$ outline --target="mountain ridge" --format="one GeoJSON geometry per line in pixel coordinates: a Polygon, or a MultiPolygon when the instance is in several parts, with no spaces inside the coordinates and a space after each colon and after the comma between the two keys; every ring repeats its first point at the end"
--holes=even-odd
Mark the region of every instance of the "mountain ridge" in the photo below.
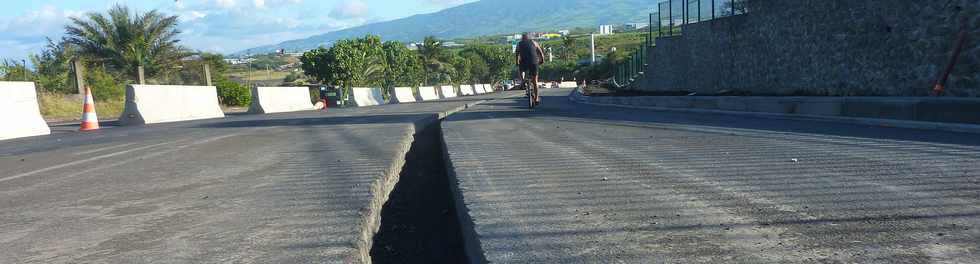
{"type": "Polygon", "coordinates": [[[393,40],[407,42],[420,40],[426,36],[434,36],[445,39],[504,34],[527,31],[551,31],[581,27],[596,27],[601,24],[619,24],[635,22],[644,23],[648,21],[648,14],[655,9],[656,4],[648,0],[481,0],[432,13],[415,15],[404,18],[364,25],[326,33],[305,38],[285,41],[277,44],[261,46],[234,53],[234,55],[271,53],[278,49],[285,49],[289,51],[303,51],[329,45],[338,40],[359,37],[369,34],[379,35],[385,40],[393,40]]]}

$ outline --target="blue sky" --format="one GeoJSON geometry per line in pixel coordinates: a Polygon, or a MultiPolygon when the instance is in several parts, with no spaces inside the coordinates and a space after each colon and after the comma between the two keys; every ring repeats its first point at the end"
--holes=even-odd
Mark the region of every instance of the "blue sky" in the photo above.
{"type": "Polygon", "coordinates": [[[116,3],[123,4],[140,11],[155,9],[181,17],[182,43],[194,49],[214,52],[229,53],[252,47],[305,37],[368,23],[401,18],[417,14],[429,13],[477,0],[176,0],[149,0],[137,1],[115,0],[14,0],[5,2],[0,10],[0,58],[23,60],[28,54],[39,52],[45,43],[45,36],[57,40],[63,35],[63,28],[69,21],[69,17],[77,17],[89,12],[102,12],[116,3]]]}

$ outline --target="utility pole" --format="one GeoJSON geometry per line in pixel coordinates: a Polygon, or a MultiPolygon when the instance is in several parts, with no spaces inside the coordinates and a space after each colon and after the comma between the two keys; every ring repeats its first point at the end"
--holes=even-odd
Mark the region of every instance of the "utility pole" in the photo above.
{"type": "Polygon", "coordinates": [[[595,65],[597,59],[596,58],[596,49],[595,38],[595,34],[591,34],[591,61],[592,65],[595,65]]]}
{"type": "Polygon", "coordinates": [[[248,54],[246,57],[247,66],[246,68],[247,72],[245,85],[247,88],[251,88],[250,84],[251,72],[251,62],[250,57],[248,54]]]}
{"type": "Polygon", "coordinates": [[[554,58],[553,53],[553,49],[552,47],[548,47],[549,57],[549,62],[553,62],[554,58]]]}
{"type": "Polygon", "coordinates": [[[80,60],[74,59],[72,62],[72,66],[75,76],[77,89],[79,95],[83,95],[85,87],[84,74],[84,67],[80,60]]]}
{"type": "Polygon", "coordinates": [[[22,62],[23,68],[24,74],[23,72],[25,82],[29,82],[30,81],[29,76],[28,69],[26,63],[26,59],[23,59],[22,62]]]}
{"type": "Polygon", "coordinates": [[[144,68],[141,64],[139,67],[138,65],[138,80],[140,85],[145,85],[145,73],[144,68]]]}
{"type": "Polygon", "coordinates": [[[204,69],[206,86],[212,86],[212,82],[211,77],[210,68],[208,63],[204,63],[204,69]]]}

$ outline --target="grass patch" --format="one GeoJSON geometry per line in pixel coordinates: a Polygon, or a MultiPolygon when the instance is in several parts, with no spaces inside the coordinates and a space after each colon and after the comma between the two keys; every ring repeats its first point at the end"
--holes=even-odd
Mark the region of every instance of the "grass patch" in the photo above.
{"type": "Polygon", "coordinates": [[[226,76],[233,79],[244,80],[248,78],[252,81],[256,81],[265,82],[270,81],[277,82],[281,82],[291,73],[287,71],[272,71],[271,73],[265,70],[252,70],[250,76],[247,71],[235,69],[229,72],[226,76]]]}
{"type": "MultiPolygon", "coordinates": [[[[80,120],[82,109],[82,102],[77,96],[44,92],[39,94],[39,103],[41,113],[45,120],[52,121],[61,121],[80,120]]],[[[96,110],[100,120],[115,119],[121,114],[124,108],[124,99],[121,98],[117,99],[96,101],[96,110]]]]}

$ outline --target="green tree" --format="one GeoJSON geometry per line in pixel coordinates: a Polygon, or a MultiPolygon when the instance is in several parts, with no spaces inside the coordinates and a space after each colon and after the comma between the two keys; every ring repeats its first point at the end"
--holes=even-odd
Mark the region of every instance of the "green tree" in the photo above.
{"type": "Polygon", "coordinates": [[[28,81],[32,78],[32,74],[30,70],[25,63],[20,62],[12,60],[4,60],[0,68],[0,79],[7,81],[28,81]]]}
{"type": "Polygon", "coordinates": [[[490,71],[489,64],[479,54],[470,52],[465,52],[461,54],[464,58],[470,62],[469,73],[470,77],[469,79],[470,83],[481,83],[489,81],[490,71]]]}
{"type": "Polygon", "coordinates": [[[301,63],[301,67],[305,74],[318,82],[326,84],[336,84],[335,82],[334,71],[337,69],[336,64],[336,59],[332,57],[334,55],[328,49],[321,47],[304,53],[300,59],[301,63]]]}
{"type": "Polygon", "coordinates": [[[35,67],[35,73],[34,81],[39,89],[47,91],[66,93],[72,93],[77,92],[74,83],[73,74],[71,74],[71,59],[73,56],[70,46],[63,42],[55,42],[50,39],[46,39],[48,43],[40,53],[30,56],[32,63],[35,67]]]}
{"type": "Polygon", "coordinates": [[[121,73],[132,81],[138,78],[138,67],[143,66],[148,77],[157,75],[174,69],[187,54],[184,48],[178,45],[179,41],[177,37],[180,32],[177,28],[178,20],[177,16],[167,16],[155,10],[144,13],[134,12],[122,5],[115,5],[106,14],[94,13],[89,13],[80,18],[71,17],[71,24],[66,27],[66,42],[78,48],[78,54],[90,60],[104,63],[109,70],[121,73]]]}
{"type": "Polygon", "coordinates": [[[445,71],[449,76],[449,82],[453,84],[463,84],[472,80],[471,71],[472,66],[472,62],[466,58],[455,53],[451,53],[446,60],[451,67],[445,71]]]}
{"type": "Polygon", "coordinates": [[[379,37],[370,35],[361,38],[341,41],[329,49],[319,48],[305,53],[301,59],[303,69],[305,73],[320,82],[326,84],[336,85],[344,88],[344,93],[349,94],[349,89],[356,86],[364,86],[383,87],[385,83],[385,75],[387,67],[387,62],[383,46],[379,37]]]}
{"type": "Polygon", "coordinates": [[[419,85],[423,80],[423,65],[421,59],[418,54],[408,49],[403,43],[393,41],[389,41],[384,43],[383,47],[387,66],[385,73],[385,87],[390,88],[398,86],[412,86],[419,85]]]}
{"type": "Polygon", "coordinates": [[[424,66],[424,79],[429,85],[443,80],[446,72],[447,65],[446,61],[447,53],[446,49],[442,46],[442,42],[437,39],[433,36],[428,36],[423,41],[422,45],[418,46],[418,51],[424,66]]]}
{"type": "MultiPolygon", "coordinates": [[[[473,75],[474,79],[481,82],[491,82],[498,80],[505,79],[509,77],[512,71],[514,62],[513,56],[510,52],[509,46],[491,45],[473,45],[465,49],[462,53],[472,53],[478,55],[486,65],[486,75],[473,75]]],[[[483,65],[474,65],[474,70],[480,71],[475,68],[479,68],[483,65]]]]}
{"type": "Polygon", "coordinates": [[[336,82],[343,87],[348,88],[356,86],[375,86],[379,87],[383,85],[383,76],[386,65],[384,54],[380,38],[377,36],[369,35],[362,38],[340,41],[333,46],[330,51],[338,69],[333,72],[336,82]]]}

